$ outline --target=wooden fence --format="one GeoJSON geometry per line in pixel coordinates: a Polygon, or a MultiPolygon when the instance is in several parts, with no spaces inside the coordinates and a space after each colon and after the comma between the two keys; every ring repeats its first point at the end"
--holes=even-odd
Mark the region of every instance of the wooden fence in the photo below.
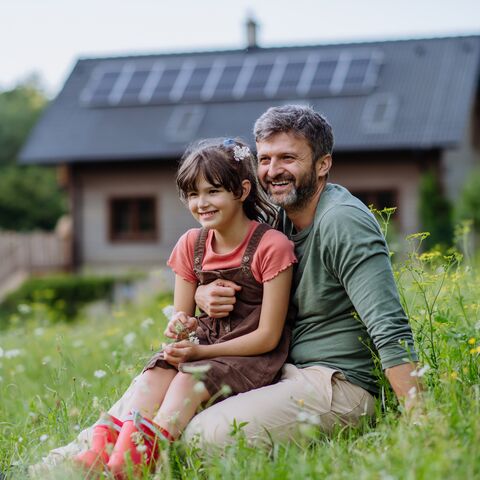
{"type": "Polygon", "coordinates": [[[69,245],[68,241],[56,233],[35,232],[31,233],[0,232],[0,297],[9,284],[17,278],[24,277],[32,273],[64,270],[70,266],[70,260],[69,245]]]}

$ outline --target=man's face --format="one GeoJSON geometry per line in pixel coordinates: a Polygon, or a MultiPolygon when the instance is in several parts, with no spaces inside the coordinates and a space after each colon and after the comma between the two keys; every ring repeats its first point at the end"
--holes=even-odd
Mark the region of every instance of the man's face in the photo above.
{"type": "Polygon", "coordinates": [[[272,202],[288,211],[297,210],[305,206],[310,200],[319,187],[319,182],[313,161],[311,149],[306,139],[296,136],[292,133],[282,133],[275,134],[264,140],[257,142],[258,168],[257,172],[260,183],[272,202]]]}

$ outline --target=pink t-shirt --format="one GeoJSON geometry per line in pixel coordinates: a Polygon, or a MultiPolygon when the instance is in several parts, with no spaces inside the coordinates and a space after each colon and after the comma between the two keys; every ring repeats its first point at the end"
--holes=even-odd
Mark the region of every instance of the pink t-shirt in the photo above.
{"type": "MultiPolygon", "coordinates": [[[[252,261],[252,272],[256,280],[261,283],[267,282],[297,261],[294,252],[294,245],[284,234],[271,228],[262,236],[252,261]]],[[[200,230],[198,227],[187,231],[178,241],[167,263],[175,273],[187,281],[194,283],[198,282],[193,269],[194,246],[200,230]]],[[[212,246],[213,230],[208,231],[205,253],[202,265],[202,270],[216,270],[236,267],[240,266],[244,252],[258,222],[251,220],[251,226],[246,236],[240,245],[230,252],[225,254],[214,253],[212,246]]]]}

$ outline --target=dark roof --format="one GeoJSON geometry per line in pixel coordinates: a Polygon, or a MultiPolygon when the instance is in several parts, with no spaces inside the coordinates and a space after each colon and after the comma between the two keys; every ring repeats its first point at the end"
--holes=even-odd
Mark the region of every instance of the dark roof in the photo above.
{"type": "Polygon", "coordinates": [[[456,146],[463,138],[477,86],[480,55],[480,36],[461,37],[278,48],[86,59],[78,61],[63,88],[36,125],[21,154],[21,163],[49,163],[149,158],[153,159],[178,157],[192,140],[212,136],[239,136],[253,142],[251,130],[256,118],[270,106],[285,103],[307,103],[325,114],[334,127],[337,151],[358,151],[400,149],[428,149],[456,146]]]}

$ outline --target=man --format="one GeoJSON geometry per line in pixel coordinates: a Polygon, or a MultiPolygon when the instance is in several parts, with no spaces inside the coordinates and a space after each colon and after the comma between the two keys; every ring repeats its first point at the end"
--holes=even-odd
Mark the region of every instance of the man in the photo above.
{"type": "MultiPolygon", "coordinates": [[[[411,331],[405,314],[401,306],[391,270],[389,254],[378,224],[365,206],[342,187],[326,183],[332,163],[333,135],[331,127],[323,117],[309,107],[289,105],[271,108],[258,119],[254,128],[258,160],[258,178],[271,201],[280,207],[280,229],[294,241],[298,264],[293,282],[292,303],[297,311],[290,353],[290,363],[285,366],[282,379],[279,383],[230,398],[202,412],[193,419],[185,434],[186,439],[197,433],[206,441],[220,444],[228,441],[232,421],[248,422],[244,428],[247,437],[255,439],[269,434],[280,439],[295,436],[298,414],[302,411],[325,431],[330,431],[335,424],[357,424],[362,416],[374,414],[374,397],[378,392],[371,350],[378,352],[382,367],[398,398],[409,408],[413,392],[420,387],[411,375],[416,359],[411,331]]],[[[196,301],[210,316],[225,317],[233,307],[236,284],[223,283],[198,287],[196,301]]]]}
{"type": "MultiPolygon", "coordinates": [[[[337,424],[357,424],[362,417],[374,415],[375,396],[378,392],[371,351],[378,352],[381,364],[399,400],[409,409],[412,392],[419,388],[415,377],[411,375],[416,359],[411,331],[400,303],[393,277],[387,248],[377,222],[365,206],[341,186],[326,183],[332,163],[333,137],[332,130],[326,119],[309,107],[289,105],[271,108],[258,119],[254,128],[258,157],[258,179],[272,202],[280,207],[279,228],[294,241],[298,264],[294,278],[291,301],[296,313],[289,363],[285,365],[281,381],[276,384],[231,397],[203,411],[194,418],[183,434],[186,441],[198,434],[204,443],[222,444],[231,441],[232,422],[247,422],[243,429],[248,438],[254,440],[272,436],[279,439],[293,438],[297,432],[299,412],[327,433],[337,424]]],[[[232,310],[238,285],[223,281],[199,287],[196,296],[197,304],[210,315],[219,318],[226,316],[232,310]]],[[[86,430],[71,445],[53,451],[46,461],[54,462],[60,457],[68,456],[83,448],[91,430],[86,430]]],[[[124,404],[129,395],[129,390],[110,412],[120,418],[124,404]]]]}

